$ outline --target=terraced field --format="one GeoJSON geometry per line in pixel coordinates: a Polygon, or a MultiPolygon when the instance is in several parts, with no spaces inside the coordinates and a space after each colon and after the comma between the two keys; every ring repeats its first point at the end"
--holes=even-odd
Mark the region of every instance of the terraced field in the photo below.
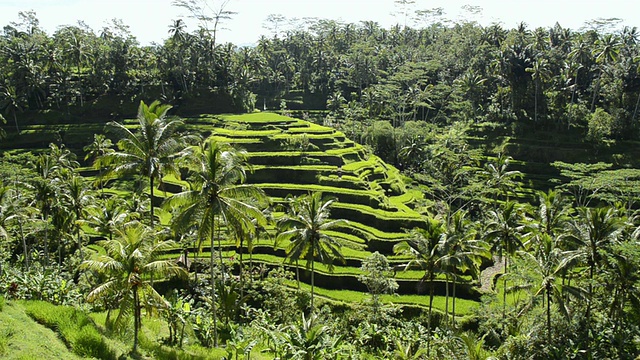
{"type": "MultiPolygon", "coordinates": [[[[406,238],[405,230],[424,225],[424,218],[412,208],[422,196],[421,192],[407,188],[405,182],[409,181],[400,174],[398,170],[371,154],[362,146],[346,138],[343,133],[330,128],[272,113],[257,113],[245,115],[202,116],[185,120],[189,128],[212,137],[219,141],[230,143],[248,152],[252,169],[247,181],[263,189],[270,197],[275,209],[288,197],[319,191],[338,200],[332,210],[332,217],[346,219],[348,223],[330,233],[343,244],[343,253],[346,259],[346,264],[336,264],[333,273],[322,266],[317,267],[316,284],[328,290],[341,289],[367,291],[357,278],[361,261],[375,251],[383,253],[396,265],[405,263],[406,259],[395,256],[392,251],[393,246],[406,238]]],[[[273,225],[253,249],[252,261],[271,267],[282,264],[287,244],[278,244],[277,248],[273,247],[274,229],[273,225]]],[[[420,283],[421,271],[408,271],[395,274],[400,285],[399,293],[405,296],[426,293],[426,287],[420,283]]],[[[463,279],[459,296],[474,300],[479,297],[470,279],[463,279]]],[[[170,192],[178,192],[183,184],[175,179],[166,178],[165,183],[157,186],[170,192]]],[[[239,251],[232,242],[222,240],[224,255],[231,258],[239,251]]],[[[439,279],[436,288],[437,293],[445,294],[444,279],[439,279]]],[[[309,274],[302,272],[301,280],[308,281],[309,274]]],[[[206,258],[210,247],[206,246],[202,257],[206,258]]],[[[283,214],[275,212],[273,216],[277,218],[283,214]]],[[[246,259],[248,249],[243,250],[246,259]]],[[[158,197],[164,197],[161,191],[158,197]]]]}
{"type": "MultiPolygon", "coordinates": [[[[343,133],[327,127],[273,113],[256,113],[243,115],[205,115],[184,119],[188,129],[223,142],[228,142],[248,152],[252,169],[247,181],[263,189],[271,199],[276,220],[283,214],[277,210],[287,197],[319,191],[338,200],[332,210],[332,217],[346,219],[347,223],[330,234],[343,244],[342,251],[347,261],[343,264],[337,263],[332,273],[324,267],[316,265],[316,285],[326,290],[329,298],[341,289],[363,293],[367,290],[357,279],[362,261],[375,251],[385,254],[394,265],[405,264],[407,259],[393,255],[392,246],[406,238],[406,230],[423,225],[425,219],[413,209],[423,195],[420,191],[406,187],[409,181],[395,168],[385,163],[362,146],[346,138],[343,133]]],[[[91,124],[87,127],[71,125],[44,126],[40,125],[25,126],[20,136],[6,143],[16,149],[37,151],[46,147],[49,142],[62,141],[73,151],[82,154],[82,147],[92,141],[93,134],[105,132],[103,125],[91,124]]],[[[282,265],[287,243],[274,247],[275,228],[273,224],[254,246],[252,261],[270,267],[282,265]]],[[[394,302],[424,305],[426,300],[415,296],[428,293],[427,286],[420,282],[421,271],[396,272],[400,288],[394,302]]],[[[167,197],[182,190],[188,184],[173,177],[165,177],[157,187],[154,202],[157,206],[167,197]]],[[[458,296],[469,301],[469,309],[479,298],[476,284],[469,278],[461,277],[457,291],[458,296]]],[[[221,239],[223,255],[229,259],[236,258],[240,251],[230,239],[221,239]]],[[[211,251],[211,244],[204,244],[203,252],[198,255],[204,263],[211,251]]],[[[445,295],[444,277],[436,282],[436,294],[445,295]]],[[[162,224],[170,224],[170,215],[159,210],[162,224]]],[[[85,168],[80,172],[87,177],[96,176],[95,171],[85,168]]],[[[310,274],[301,270],[301,281],[310,282],[310,274]]],[[[182,250],[176,249],[167,253],[167,257],[178,257],[182,250]]],[[[125,194],[121,189],[106,189],[112,193],[125,194]]],[[[241,250],[247,259],[248,248],[241,250]]],[[[124,122],[134,127],[134,120],[124,122]]],[[[190,254],[196,254],[195,248],[190,248],[190,254]]]]}

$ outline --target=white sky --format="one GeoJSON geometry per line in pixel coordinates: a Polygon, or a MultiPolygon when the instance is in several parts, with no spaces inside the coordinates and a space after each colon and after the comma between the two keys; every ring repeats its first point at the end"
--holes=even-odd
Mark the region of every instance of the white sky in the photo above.
{"type": "MultiPolygon", "coordinates": [[[[41,26],[51,35],[59,25],[76,24],[78,20],[82,20],[97,32],[111,19],[121,19],[142,44],[161,41],[167,37],[168,27],[174,19],[187,18],[184,10],[172,6],[170,0],[0,0],[0,27],[18,20],[18,11],[35,10],[41,26]]],[[[459,19],[462,5],[469,4],[482,7],[482,15],[469,18],[485,25],[499,21],[505,28],[512,28],[522,21],[526,22],[530,29],[540,26],[549,27],[558,22],[563,26],[578,29],[590,20],[598,18],[621,18],[623,25],[640,27],[640,5],[634,0],[533,0],[415,0],[415,7],[420,9],[444,8],[446,17],[454,20],[459,19]]],[[[231,0],[228,9],[239,13],[225,25],[229,29],[219,33],[219,40],[223,42],[229,41],[239,45],[253,43],[263,34],[269,34],[262,26],[268,14],[281,14],[288,18],[316,17],[355,22],[366,20],[378,21],[384,28],[401,21],[389,14],[394,10],[394,0],[231,0]]],[[[198,27],[192,22],[187,22],[189,33],[198,27]]],[[[208,0],[216,4],[221,0],[208,0]]]]}

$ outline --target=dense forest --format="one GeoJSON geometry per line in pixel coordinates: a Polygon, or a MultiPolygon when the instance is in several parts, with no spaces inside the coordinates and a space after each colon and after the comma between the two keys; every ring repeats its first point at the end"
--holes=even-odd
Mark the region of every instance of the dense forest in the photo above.
{"type": "MultiPolygon", "coordinates": [[[[640,356],[640,165],[638,161],[640,134],[640,32],[634,27],[573,30],[559,26],[531,29],[524,23],[513,29],[467,21],[446,22],[441,9],[414,11],[411,1],[396,1],[400,15],[414,23],[384,28],[372,21],[350,24],[324,19],[305,19],[294,24],[282,15],[270,15],[265,24],[270,33],[246,48],[216,42],[216,34],[233,13],[221,6],[190,32],[181,18],[170,23],[163,44],[140,45],[124,24],[116,20],[98,32],[82,23],[62,26],[47,35],[33,12],[23,12],[0,33],[0,124],[0,357],[30,346],[15,340],[17,312],[25,312],[23,337],[39,339],[37,323],[54,330],[63,343],[56,357],[123,358],[439,359],[634,359],[640,356]],[[330,289],[330,282],[346,284],[343,289],[330,289]],[[279,183],[272,177],[288,177],[289,183],[279,183]]],[[[175,2],[198,18],[197,2],[175,2]]]]}

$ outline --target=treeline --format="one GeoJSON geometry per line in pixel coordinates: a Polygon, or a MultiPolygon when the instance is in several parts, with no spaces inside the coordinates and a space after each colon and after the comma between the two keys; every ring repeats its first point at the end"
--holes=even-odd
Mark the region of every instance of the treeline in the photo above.
{"type": "Polygon", "coordinates": [[[386,29],[371,21],[351,25],[329,20],[306,21],[306,26],[260,38],[255,47],[238,47],[232,44],[217,44],[211,33],[201,28],[190,33],[181,19],[168,26],[168,38],[161,44],[141,46],[125,25],[117,21],[97,32],[83,24],[62,26],[50,36],[42,30],[34,12],[20,13],[20,22],[5,26],[0,37],[0,110],[8,120],[16,120],[24,110],[69,110],[109,96],[120,98],[160,98],[177,106],[186,99],[214,93],[219,95],[225,111],[249,111],[255,108],[330,109],[329,121],[368,125],[375,120],[385,120],[398,127],[408,120],[449,123],[459,120],[491,121],[561,131],[579,127],[588,139],[597,142],[613,139],[634,139],[638,137],[637,113],[640,96],[638,30],[627,27],[614,33],[593,30],[577,31],[561,27],[529,29],[524,23],[511,30],[496,24],[484,27],[470,21],[451,25],[434,23],[422,28],[396,26],[386,29]]]}

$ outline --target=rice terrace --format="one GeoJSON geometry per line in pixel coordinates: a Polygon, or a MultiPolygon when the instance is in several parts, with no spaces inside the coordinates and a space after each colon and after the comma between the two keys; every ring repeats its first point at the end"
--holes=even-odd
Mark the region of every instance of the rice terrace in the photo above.
{"type": "Polygon", "coordinates": [[[0,32],[0,359],[639,359],[640,350],[640,32],[619,18],[587,20],[582,28],[560,26],[562,12],[554,26],[529,27],[524,21],[513,27],[486,21],[495,5],[489,0],[452,10],[409,0],[381,0],[372,5],[391,10],[388,18],[349,22],[327,18],[297,17],[298,4],[286,14],[269,12],[263,3],[243,10],[242,0],[166,0],[170,14],[164,32],[152,43],[141,42],[125,21],[113,20],[97,31],[83,21],[49,30],[34,11],[17,11],[0,32]],[[233,44],[229,37],[244,12],[266,11],[261,32],[252,45],[233,44]]]}

